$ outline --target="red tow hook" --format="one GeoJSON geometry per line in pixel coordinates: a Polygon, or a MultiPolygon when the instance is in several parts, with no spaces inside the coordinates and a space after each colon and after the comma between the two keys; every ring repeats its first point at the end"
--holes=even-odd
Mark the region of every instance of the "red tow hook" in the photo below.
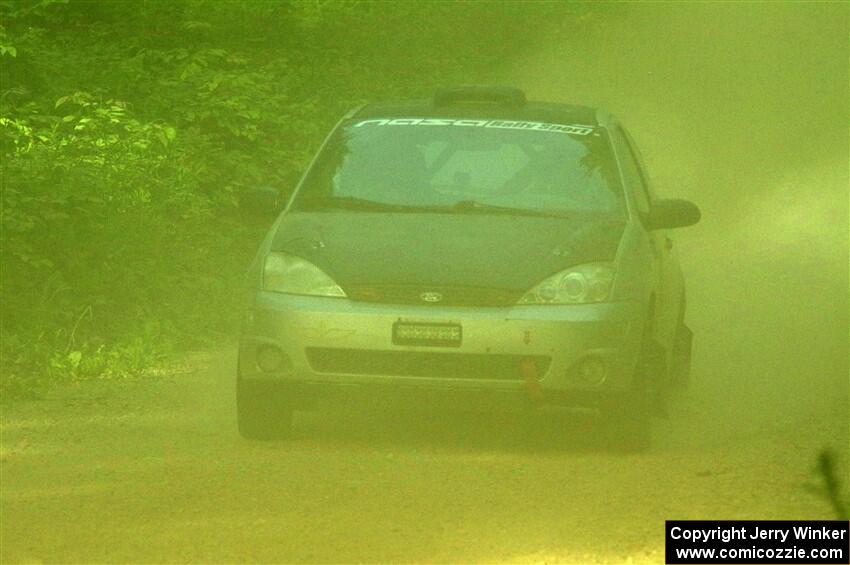
{"type": "Polygon", "coordinates": [[[526,390],[530,399],[537,403],[542,402],[543,396],[539,381],[538,373],[536,365],[532,359],[527,358],[522,360],[521,365],[521,370],[525,385],[526,390]]]}

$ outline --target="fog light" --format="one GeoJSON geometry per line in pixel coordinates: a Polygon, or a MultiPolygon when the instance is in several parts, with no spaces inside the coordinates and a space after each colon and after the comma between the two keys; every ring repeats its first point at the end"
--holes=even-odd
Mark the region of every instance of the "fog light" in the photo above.
{"type": "Polygon", "coordinates": [[[590,357],[581,362],[577,368],[577,378],[584,384],[597,386],[603,383],[607,375],[607,369],[603,360],[595,357],[590,357]]]}
{"type": "Polygon", "coordinates": [[[285,367],[288,363],[288,358],[277,346],[263,345],[257,349],[256,360],[258,367],[265,372],[271,372],[278,371],[285,367]]]}

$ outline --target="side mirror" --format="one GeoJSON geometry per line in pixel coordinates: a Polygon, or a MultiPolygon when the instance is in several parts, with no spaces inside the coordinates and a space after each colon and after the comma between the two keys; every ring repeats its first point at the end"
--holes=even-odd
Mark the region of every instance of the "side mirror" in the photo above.
{"type": "Polygon", "coordinates": [[[283,204],[283,200],[280,193],[277,189],[270,187],[260,187],[243,191],[239,196],[239,208],[242,215],[243,219],[250,221],[272,220],[280,211],[283,204]]]}
{"type": "Polygon", "coordinates": [[[701,215],[699,208],[693,203],[689,201],[680,199],[662,199],[654,202],[648,215],[646,224],[649,230],[668,229],[691,226],[699,222],[701,215]]]}

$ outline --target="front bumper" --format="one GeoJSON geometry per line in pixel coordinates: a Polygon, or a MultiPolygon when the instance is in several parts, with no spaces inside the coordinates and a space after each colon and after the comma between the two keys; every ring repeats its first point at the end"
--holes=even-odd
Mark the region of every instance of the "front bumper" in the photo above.
{"type": "Polygon", "coordinates": [[[276,381],[304,389],[410,389],[467,392],[529,392],[529,362],[538,387],[546,398],[579,398],[626,392],[630,386],[642,339],[645,309],[637,302],[552,306],[476,307],[453,307],[377,304],[334,298],[309,297],[259,291],[245,316],[239,355],[239,375],[244,380],[276,381]],[[391,328],[397,322],[461,324],[463,337],[460,346],[394,345],[391,328]],[[578,368],[588,358],[604,363],[604,376],[588,381],[578,368]],[[257,355],[265,351],[282,352],[279,368],[262,370],[257,355]]]}

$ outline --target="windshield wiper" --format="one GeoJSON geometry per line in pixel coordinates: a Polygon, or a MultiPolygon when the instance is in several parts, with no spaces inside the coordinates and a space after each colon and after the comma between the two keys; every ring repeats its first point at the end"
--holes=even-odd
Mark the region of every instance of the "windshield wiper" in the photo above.
{"type": "Polygon", "coordinates": [[[463,212],[473,212],[494,213],[512,215],[519,215],[558,218],[564,218],[567,216],[560,213],[537,209],[533,209],[512,207],[488,204],[473,200],[460,200],[450,207],[453,210],[463,212]]]}
{"type": "Polygon", "coordinates": [[[404,205],[387,203],[355,197],[346,196],[342,197],[323,196],[321,197],[308,197],[303,199],[298,203],[300,208],[311,209],[339,209],[373,211],[413,211],[418,207],[404,205]]]}
{"type": "Polygon", "coordinates": [[[298,204],[298,208],[315,210],[328,209],[337,209],[373,211],[434,213],[483,213],[561,218],[567,217],[559,213],[536,209],[519,208],[487,204],[472,200],[462,200],[450,205],[412,205],[388,203],[348,196],[315,196],[302,199],[298,204]]]}

